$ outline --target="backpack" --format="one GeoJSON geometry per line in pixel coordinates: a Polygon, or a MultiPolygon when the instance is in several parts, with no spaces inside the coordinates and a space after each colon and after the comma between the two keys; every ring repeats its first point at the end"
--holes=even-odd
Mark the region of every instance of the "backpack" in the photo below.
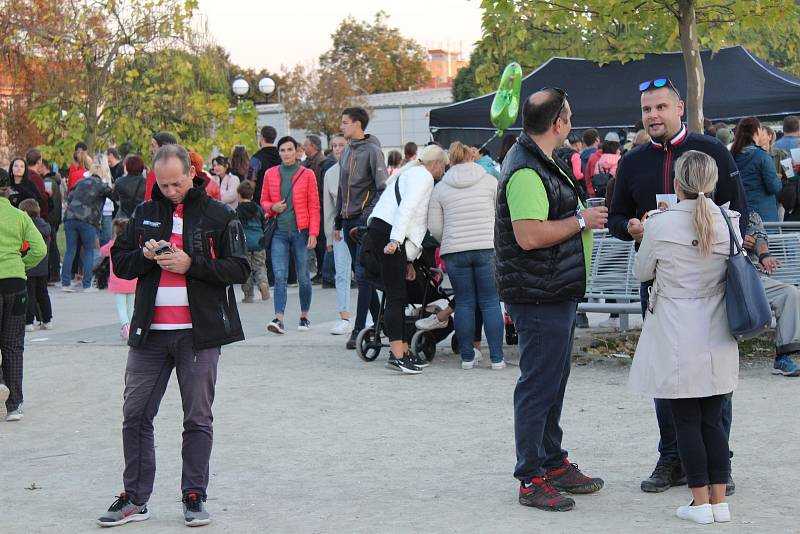
{"type": "Polygon", "coordinates": [[[593,187],[595,191],[595,197],[606,197],[606,192],[607,186],[612,176],[610,173],[601,171],[590,178],[593,187]]]}
{"type": "Polygon", "coordinates": [[[262,250],[262,247],[259,242],[262,238],[264,231],[261,221],[256,218],[253,218],[246,221],[243,225],[247,250],[252,252],[262,250]]]}

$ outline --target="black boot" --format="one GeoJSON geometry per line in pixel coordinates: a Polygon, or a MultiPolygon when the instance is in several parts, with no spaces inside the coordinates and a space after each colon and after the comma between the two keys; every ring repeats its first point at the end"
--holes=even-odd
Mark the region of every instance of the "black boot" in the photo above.
{"type": "Polygon", "coordinates": [[[346,348],[350,350],[354,350],[356,347],[356,339],[358,335],[358,331],[357,330],[353,330],[346,344],[346,348]]]}
{"type": "Polygon", "coordinates": [[[657,465],[649,478],[641,482],[641,489],[643,492],[658,493],[665,491],[674,486],[685,485],[687,482],[681,463],[670,465],[657,465]]]}

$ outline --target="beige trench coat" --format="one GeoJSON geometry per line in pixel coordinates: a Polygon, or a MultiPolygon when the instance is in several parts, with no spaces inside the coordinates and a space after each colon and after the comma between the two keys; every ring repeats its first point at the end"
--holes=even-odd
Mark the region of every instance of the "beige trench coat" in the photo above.
{"type": "MultiPolygon", "coordinates": [[[[693,221],[693,210],[698,200],[684,200],[669,211],[655,213],[646,221],[644,237],[635,259],[634,270],[639,281],[655,280],[651,293],[651,300],[630,372],[629,385],[632,390],[652,398],[698,398],[730,393],[737,386],[739,363],[738,344],[729,331],[724,295],[725,291],[726,261],[729,253],[729,230],[718,208],[713,208],[715,234],[713,252],[710,256],[702,256],[694,243],[697,239],[693,221]]],[[[741,242],[738,213],[728,210],[737,238],[741,242]]]]}

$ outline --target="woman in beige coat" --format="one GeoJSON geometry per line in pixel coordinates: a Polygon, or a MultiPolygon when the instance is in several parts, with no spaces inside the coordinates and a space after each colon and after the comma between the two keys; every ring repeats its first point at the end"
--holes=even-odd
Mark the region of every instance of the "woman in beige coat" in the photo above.
{"type": "MultiPolygon", "coordinates": [[[[724,522],[731,520],[725,494],[729,471],[729,452],[727,436],[722,425],[722,404],[725,395],[731,393],[738,383],[738,345],[729,330],[725,305],[726,260],[729,253],[729,229],[720,211],[711,198],[717,179],[717,167],[712,157],[697,151],[689,151],[675,162],[675,190],[680,203],[668,211],[655,213],[646,221],[644,236],[634,263],[635,274],[643,282],[654,279],[644,325],[630,373],[630,388],[651,398],[669,399],[674,418],[680,455],[694,499],[689,505],[678,508],[678,517],[700,523],[724,522]]],[[[739,241],[738,213],[727,211],[739,241]]]]}

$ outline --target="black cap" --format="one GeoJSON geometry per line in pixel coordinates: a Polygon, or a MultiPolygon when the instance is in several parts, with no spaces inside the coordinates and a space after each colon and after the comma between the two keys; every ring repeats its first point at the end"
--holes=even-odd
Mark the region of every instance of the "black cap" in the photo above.
{"type": "Polygon", "coordinates": [[[0,169],[0,187],[9,187],[11,186],[11,182],[10,177],[8,173],[5,169],[1,168],[0,169]]]}

